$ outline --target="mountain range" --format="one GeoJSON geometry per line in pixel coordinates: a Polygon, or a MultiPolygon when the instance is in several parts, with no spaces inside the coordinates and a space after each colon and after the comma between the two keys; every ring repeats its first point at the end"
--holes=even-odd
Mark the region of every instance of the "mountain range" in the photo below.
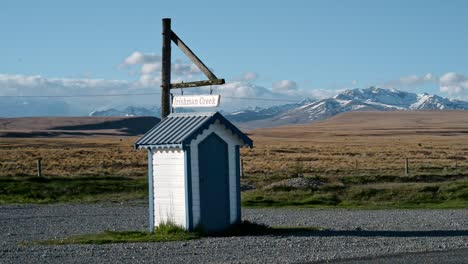
{"type": "Polygon", "coordinates": [[[307,98],[301,101],[302,102],[274,106],[266,108],[256,107],[252,109],[245,109],[232,112],[227,114],[226,117],[232,122],[246,122],[256,120],[260,120],[276,116],[280,114],[307,104],[314,102],[313,100],[307,98]]]}
{"type": "MultiPolygon", "coordinates": [[[[264,108],[257,107],[253,109],[247,109],[236,111],[229,113],[225,113],[226,118],[244,128],[252,129],[252,128],[281,126],[286,125],[310,123],[327,119],[340,113],[356,111],[384,111],[407,110],[468,110],[468,102],[452,99],[445,98],[435,95],[425,93],[419,94],[396,90],[372,87],[364,89],[354,89],[346,90],[330,98],[314,101],[310,99],[305,99],[301,102],[275,106],[264,108]]],[[[122,110],[111,109],[103,111],[96,111],[89,114],[92,116],[137,116],[144,115],[159,116],[159,108],[154,107],[150,109],[139,107],[128,107],[122,110]]]]}
{"type": "MultiPolygon", "coordinates": [[[[333,97],[303,104],[299,106],[273,115],[269,115],[264,118],[259,118],[258,115],[247,113],[247,112],[235,118],[245,120],[240,126],[247,128],[272,127],[286,125],[310,123],[327,119],[340,113],[356,111],[383,111],[406,110],[468,110],[468,102],[444,98],[436,95],[425,94],[418,94],[391,89],[387,89],[371,87],[364,89],[358,89],[346,90],[338,94],[333,97]]],[[[267,109],[261,109],[259,112],[268,113],[267,109]]]]}
{"type": "Polygon", "coordinates": [[[113,108],[105,110],[97,111],[93,111],[88,115],[91,116],[99,116],[103,117],[120,116],[159,116],[160,114],[160,108],[158,107],[153,107],[149,109],[143,107],[127,106],[126,108],[120,109],[113,108]]]}

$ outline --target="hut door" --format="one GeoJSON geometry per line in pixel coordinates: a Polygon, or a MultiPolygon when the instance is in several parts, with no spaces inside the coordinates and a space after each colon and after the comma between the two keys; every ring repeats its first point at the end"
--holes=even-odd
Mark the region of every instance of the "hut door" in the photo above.
{"type": "Polygon", "coordinates": [[[219,231],[228,227],[230,223],[229,192],[228,183],[229,177],[228,154],[228,144],[213,132],[198,145],[199,161],[200,188],[201,220],[201,227],[206,231],[219,231]]]}

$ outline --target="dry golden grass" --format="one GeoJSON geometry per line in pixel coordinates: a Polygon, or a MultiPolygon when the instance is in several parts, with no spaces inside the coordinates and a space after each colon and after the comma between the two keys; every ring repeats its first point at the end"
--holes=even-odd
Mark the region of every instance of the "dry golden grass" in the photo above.
{"type": "MultiPolygon", "coordinates": [[[[308,125],[254,130],[249,133],[255,144],[255,148],[242,150],[245,174],[287,175],[299,172],[311,175],[330,176],[371,174],[388,175],[402,175],[404,171],[404,158],[410,159],[410,174],[468,173],[468,113],[461,111],[447,112],[383,112],[348,113],[324,122],[308,125]]],[[[82,137],[78,138],[0,138],[0,176],[36,175],[36,158],[43,158],[43,174],[53,176],[73,176],[92,175],[136,177],[145,177],[147,168],[147,156],[144,150],[137,151],[132,148],[137,137],[82,137]]]]}
{"type": "Polygon", "coordinates": [[[468,112],[464,111],[436,112],[364,112],[347,113],[323,122],[307,125],[261,129],[249,132],[255,143],[255,149],[242,151],[245,171],[249,173],[269,174],[286,173],[299,169],[307,174],[330,175],[353,175],[366,174],[399,175],[404,174],[404,160],[408,157],[410,165],[410,173],[414,174],[429,173],[468,173],[468,112]]]}
{"type": "Polygon", "coordinates": [[[133,147],[136,137],[114,137],[104,138],[104,137],[92,138],[82,137],[78,138],[2,138],[0,142],[0,176],[32,176],[37,174],[36,167],[36,159],[42,158],[43,169],[43,174],[49,176],[112,176],[135,177],[145,177],[147,169],[147,156],[146,151],[136,151],[133,147]]]}
{"type": "MultiPolygon", "coordinates": [[[[370,206],[400,206],[419,207],[425,204],[447,208],[465,207],[467,203],[468,149],[468,112],[395,112],[391,113],[354,113],[342,115],[327,121],[310,125],[255,130],[249,133],[254,141],[255,148],[241,150],[245,175],[242,182],[258,189],[243,193],[243,205],[260,206],[370,206]],[[316,177],[325,183],[319,190],[262,189],[266,184],[296,176],[316,177]],[[404,158],[410,160],[410,177],[404,177],[404,158]]],[[[0,203],[18,202],[91,201],[106,199],[143,197],[146,193],[147,155],[145,150],[135,150],[132,145],[138,138],[116,136],[110,137],[42,138],[0,138],[0,182],[4,186],[0,190],[0,203]],[[42,157],[44,179],[36,179],[36,161],[42,157]]]]}

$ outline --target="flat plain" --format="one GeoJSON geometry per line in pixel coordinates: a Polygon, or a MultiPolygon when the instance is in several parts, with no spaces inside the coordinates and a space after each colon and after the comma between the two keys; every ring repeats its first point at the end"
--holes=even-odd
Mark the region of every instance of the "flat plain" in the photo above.
{"type": "Polygon", "coordinates": [[[454,111],[450,112],[415,112],[353,113],[341,115],[327,121],[308,125],[247,131],[254,141],[254,149],[242,149],[243,175],[242,180],[243,220],[291,229],[289,233],[280,235],[209,237],[188,241],[157,243],[136,243],[93,245],[37,246],[29,243],[40,240],[67,238],[72,235],[101,232],[107,230],[147,230],[147,151],[132,148],[137,137],[115,133],[111,136],[68,135],[63,133],[56,137],[0,138],[0,215],[1,243],[0,258],[3,263],[66,262],[98,263],[157,262],[173,263],[200,262],[253,263],[262,260],[266,262],[337,262],[416,263],[437,259],[453,263],[463,263],[468,245],[467,225],[468,191],[468,113],[454,111]],[[42,158],[42,177],[37,176],[36,163],[38,158],[42,158]],[[302,227],[319,227],[318,231],[300,231],[302,227]],[[405,175],[405,158],[409,160],[409,174],[405,175]]]}
{"type": "MultiPolygon", "coordinates": [[[[247,132],[254,141],[254,149],[242,148],[243,178],[243,202],[245,206],[291,206],[312,207],[331,206],[354,207],[408,207],[463,208],[467,206],[468,196],[468,111],[431,111],[425,112],[397,111],[393,112],[358,112],[342,114],[326,121],[305,125],[254,130],[247,132]],[[409,174],[405,175],[405,159],[408,159],[409,174]],[[291,185],[289,181],[298,182],[302,184],[291,185]]],[[[146,197],[147,156],[145,150],[134,150],[133,145],[138,137],[115,135],[106,137],[74,136],[19,138],[0,137],[0,203],[31,202],[121,200],[146,197]],[[36,162],[38,158],[42,159],[43,178],[37,178],[36,162]]]]}

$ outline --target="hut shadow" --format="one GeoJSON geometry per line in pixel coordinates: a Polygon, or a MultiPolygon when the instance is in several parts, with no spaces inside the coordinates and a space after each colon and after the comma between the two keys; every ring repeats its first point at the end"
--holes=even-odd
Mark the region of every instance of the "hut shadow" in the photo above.
{"type": "Polygon", "coordinates": [[[277,236],[307,237],[348,237],[352,236],[359,237],[453,237],[468,236],[468,230],[447,230],[407,231],[379,230],[311,230],[307,228],[287,228],[279,227],[277,228],[272,228],[270,235],[277,236]]]}
{"type": "Polygon", "coordinates": [[[468,230],[425,230],[405,231],[383,230],[364,230],[360,229],[350,230],[340,230],[320,229],[316,227],[273,227],[247,222],[245,222],[223,234],[222,236],[267,236],[290,237],[371,237],[455,237],[468,236],[468,230]]]}

